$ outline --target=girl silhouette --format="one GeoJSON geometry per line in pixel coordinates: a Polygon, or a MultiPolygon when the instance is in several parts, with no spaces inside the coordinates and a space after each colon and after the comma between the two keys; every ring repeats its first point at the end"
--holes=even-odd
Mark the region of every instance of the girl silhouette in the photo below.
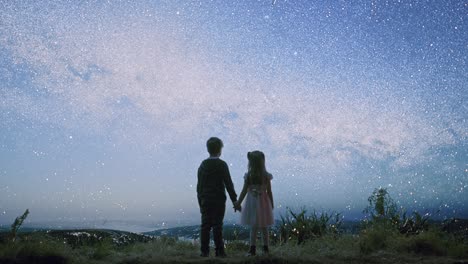
{"type": "Polygon", "coordinates": [[[244,184],[243,189],[238,200],[235,204],[238,208],[246,197],[245,202],[242,207],[241,216],[241,224],[250,226],[250,249],[247,255],[256,256],[256,238],[258,230],[262,232],[263,244],[263,251],[266,255],[269,251],[269,241],[268,226],[274,225],[273,212],[274,205],[273,200],[273,195],[271,189],[271,185],[272,175],[266,171],[265,162],[265,156],[263,152],[259,151],[255,151],[247,153],[248,161],[248,170],[244,177],[244,184]]]}

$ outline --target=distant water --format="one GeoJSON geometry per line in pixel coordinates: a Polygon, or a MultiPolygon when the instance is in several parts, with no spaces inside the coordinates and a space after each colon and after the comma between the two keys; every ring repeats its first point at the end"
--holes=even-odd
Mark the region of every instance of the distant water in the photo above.
{"type": "MultiPolygon", "coordinates": [[[[35,222],[25,223],[22,227],[22,229],[29,229],[27,230],[36,229],[108,229],[125,231],[137,233],[140,233],[152,231],[160,229],[175,227],[174,225],[171,225],[165,222],[154,222],[134,221],[112,220],[104,220],[100,221],[57,221],[35,222]]],[[[11,224],[2,223],[0,226],[0,230],[9,229],[11,224]]]]}
{"type": "MultiPolygon", "coordinates": [[[[201,222],[193,221],[172,221],[168,222],[164,221],[159,222],[143,221],[108,220],[82,221],[54,221],[32,222],[25,222],[19,231],[44,230],[77,229],[107,229],[125,231],[136,233],[143,233],[163,229],[167,229],[179,227],[194,226],[199,225],[201,222]]],[[[9,231],[12,223],[0,222],[0,231],[9,231]]],[[[226,225],[235,224],[238,222],[227,220],[223,223],[226,225]]]]}

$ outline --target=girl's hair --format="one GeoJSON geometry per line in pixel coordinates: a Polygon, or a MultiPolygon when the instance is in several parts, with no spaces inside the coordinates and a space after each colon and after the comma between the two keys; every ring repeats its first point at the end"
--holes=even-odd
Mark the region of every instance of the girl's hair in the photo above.
{"type": "Polygon", "coordinates": [[[248,163],[248,169],[247,178],[246,180],[249,185],[252,184],[263,184],[267,173],[265,165],[265,156],[263,152],[259,151],[253,151],[247,153],[248,163]]]}

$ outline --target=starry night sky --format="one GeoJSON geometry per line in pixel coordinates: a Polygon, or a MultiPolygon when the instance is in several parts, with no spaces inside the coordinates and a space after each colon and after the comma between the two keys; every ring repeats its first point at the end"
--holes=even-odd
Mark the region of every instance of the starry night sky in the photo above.
{"type": "MultiPolygon", "coordinates": [[[[201,161],[208,156],[204,143],[212,135],[224,140],[223,159],[229,164],[234,183],[239,194],[247,164],[246,152],[258,149],[266,152],[267,168],[274,176],[273,187],[277,217],[288,207],[339,211],[348,219],[359,219],[374,188],[386,187],[393,198],[406,209],[429,213],[435,217],[468,217],[468,69],[468,4],[464,1],[415,0],[371,1],[285,1],[0,1],[0,224],[10,223],[28,207],[31,212],[29,222],[56,222],[125,220],[178,225],[199,223],[199,213],[196,197],[196,171],[201,161]]],[[[226,221],[235,221],[239,216],[228,210],[226,221]]]]}

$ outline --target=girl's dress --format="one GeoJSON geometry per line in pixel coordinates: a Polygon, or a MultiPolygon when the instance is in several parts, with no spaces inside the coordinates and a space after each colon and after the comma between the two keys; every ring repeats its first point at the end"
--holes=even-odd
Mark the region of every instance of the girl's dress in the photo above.
{"type": "MultiPolygon", "coordinates": [[[[241,212],[241,224],[259,227],[266,227],[274,224],[273,213],[271,202],[269,196],[267,192],[267,184],[265,183],[261,185],[257,184],[248,186],[248,190],[241,212]]],[[[268,173],[266,177],[268,181],[272,180],[272,175],[268,173]]],[[[244,177],[244,180],[246,180],[248,176],[247,172],[244,177]]]]}

